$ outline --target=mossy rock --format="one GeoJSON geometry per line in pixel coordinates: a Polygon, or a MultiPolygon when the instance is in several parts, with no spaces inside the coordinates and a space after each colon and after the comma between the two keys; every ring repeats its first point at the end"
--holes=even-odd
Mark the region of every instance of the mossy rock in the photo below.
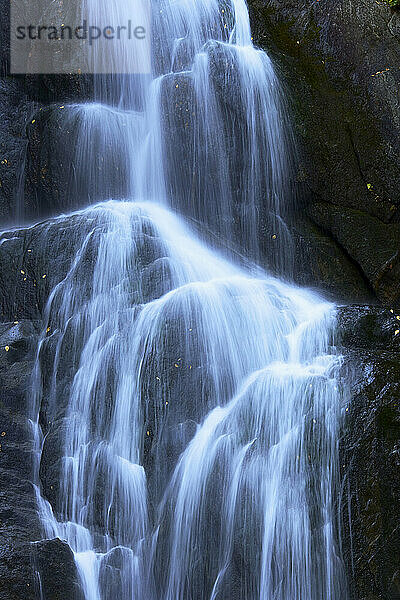
{"type": "MultiPolygon", "coordinates": [[[[375,270],[371,271],[362,257],[369,253],[378,265],[378,256],[393,254],[393,246],[400,246],[397,225],[400,220],[400,87],[400,13],[389,9],[384,2],[351,0],[344,2],[316,2],[312,0],[248,0],[255,42],[269,52],[284,82],[300,156],[297,171],[297,183],[300,200],[299,221],[303,221],[305,211],[318,230],[347,261],[345,272],[354,268],[357,272],[352,289],[354,301],[365,301],[365,285],[381,301],[390,304],[398,297],[395,280],[399,277],[385,271],[384,262],[375,270]],[[337,235],[338,230],[347,229],[346,221],[349,211],[360,211],[366,219],[354,220],[351,235],[337,235]],[[337,212],[334,222],[336,232],[332,230],[333,222],[327,211],[319,212],[317,219],[313,210],[307,211],[307,206],[328,205],[337,212]],[[384,238],[376,235],[376,226],[381,231],[381,226],[388,225],[384,238]],[[377,281],[376,274],[382,269],[386,275],[377,281]]],[[[329,290],[341,298],[348,293],[347,285],[333,263],[329,281],[319,265],[326,262],[326,245],[310,244],[309,252],[303,259],[306,273],[302,274],[303,283],[329,290]]]]}

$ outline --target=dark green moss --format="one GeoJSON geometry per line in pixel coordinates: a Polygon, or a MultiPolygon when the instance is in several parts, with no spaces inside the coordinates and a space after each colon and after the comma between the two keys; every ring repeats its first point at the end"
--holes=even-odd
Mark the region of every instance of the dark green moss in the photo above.
{"type": "Polygon", "coordinates": [[[393,8],[400,8],[400,0],[381,0],[393,8]]]}

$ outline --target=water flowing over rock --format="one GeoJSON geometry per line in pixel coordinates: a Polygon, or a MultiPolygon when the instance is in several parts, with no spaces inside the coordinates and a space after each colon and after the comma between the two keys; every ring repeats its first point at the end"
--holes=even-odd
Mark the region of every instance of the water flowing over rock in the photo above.
{"type": "MultiPolygon", "coordinates": [[[[12,188],[17,207],[14,224],[0,234],[0,381],[2,385],[0,442],[1,528],[6,542],[0,542],[0,600],[348,600],[396,599],[398,592],[396,518],[389,513],[399,494],[395,476],[398,464],[395,366],[370,360],[363,337],[370,309],[339,309],[318,294],[290,283],[292,277],[309,282],[315,264],[324,273],[324,262],[310,257],[315,248],[309,222],[317,236],[328,226],[337,243],[324,238],[318,247],[327,252],[355,295],[377,295],[388,302],[397,297],[395,246],[385,238],[399,227],[376,210],[366,220],[348,196],[346,232],[341,214],[323,198],[308,205],[306,219],[300,220],[295,178],[299,160],[290,124],[285,88],[268,54],[254,47],[245,0],[153,0],[153,71],[151,76],[41,77],[12,80],[19,109],[15,132],[23,122],[24,135],[12,134],[13,168],[5,179],[4,196],[9,203],[12,188]],[[372,218],[383,247],[374,257],[343,241],[347,230],[368,231],[372,218]],[[385,502],[379,494],[381,456],[390,463],[391,497],[385,502]],[[382,391],[385,368],[392,375],[383,406],[374,404],[373,395],[382,391]],[[372,406],[374,412],[359,440],[356,423],[372,406]],[[365,456],[372,449],[373,460],[365,484],[365,456]],[[47,220],[27,227],[20,222],[38,216],[47,220]],[[360,365],[361,380],[349,374],[349,365],[360,365]],[[311,263],[298,273],[299,256],[311,263]],[[366,485],[374,487],[373,510],[366,485]]],[[[87,1],[94,16],[102,11],[129,18],[130,5],[125,0],[87,1]]],[[[371,320],[386,331],[390,352],[398,352],[391,327],[378,311],[371,320]]],[[[127,47],[116,49],[129,59],[127,47]]]]}
{"type": "MultiPolygon", "coordinates": [[[[49,294],[33,379],[37,410],[44,433],[39,474],[43,496],[37,497],[47,537],[66,539],[74,552],[85,598],[185,598],[193,596],[242,598],[263,597],[277,593],[288,600],[295,594],[330,598],[341,597],[344,579],[335,541],[336,522],[332,502],[335,492],[340,393],[336,374],[341,363],[330,345],[335,318],[333,307],[316,297],[256,271],[233,266],[207,248],[167,210],[151,203],[109,202],[75,214],[76,244],[65,276],[49,294]],[[288,578],[286,557],[288,551],[295,573],[288,578]]],[[[47,227],[62,228],[72,217],[62,217],[47,227]]]]}

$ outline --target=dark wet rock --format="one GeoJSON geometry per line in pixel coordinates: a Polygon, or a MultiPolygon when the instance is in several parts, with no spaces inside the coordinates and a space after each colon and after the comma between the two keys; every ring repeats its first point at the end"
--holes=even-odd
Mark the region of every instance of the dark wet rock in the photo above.
{"type": "Polygon", "coordinates": [[[32,545],[33,562],[40,574],[40,583],[43,596],[43,600],[84,600],[84,595],[79,583],[78,575],[76,566],[72,552],[68,544],[58,539],[44,540],[32,545]]]}
{"type": "Polygon", "coordinates": [[[166,75],[162,82],[161,96],[163,137],[165,152],[165,159],[166,177],[168,184],[168,190],[171,197],[175,198],[175,202],[184,204],[182,208],[187,210],[187,204],[191,202],[195,196],[195,183],[193,159],[193,140],[195,120],[194,104],[195,96],[192,78],[189,72],[166,75]],[[179,169],[176,168],[179,163],[179,169]]]}
{"type": "Polygon", "coordinates": [[[33,349],[37,337],[35,325],[27,320],[17,323],[0,323],[0,600],[20,600],[37,598],[35,590],[35,580],[31,562],[29,541],[40,539],[42,533],[38,516],[32,479],[35,459],[33,433],[29,420],[29,400],[26,395],[33,366],[33,349]]]}
{"type": "Polygon", "coordinates": [[[370,283],[362,273],[359,266],[340,245],[335,242],[329,232],[325,232],[306,216],[296,219],[296,223],[292,225],[293,245],[295,249],[298,268],[296,279],[298,283],[319,289],[323,287],[325,293],[334,301],[350,302],[355,298],[361,297],[374,302],[375,295],[370,283]]]}
{"type": "MultiPolygon", "coordinates": [[[[0,600],[84,600],[84,595],[78,581],[78,576],[73,554],[68,544],[57,539],[15,544],[6,548],[0,555],[0,600]]],[[[31,529],[31,537],[35,535],[31,529]]]]}
{"type": "MultiPolygon", "coordinates": [[[[59,274],[55,271],[56,265],[49,257],[56,258],[57,254],[45,254],[49,247],[43,235],[44,231],[39,228],[25,230],[13,231],[1,234],[0,255],[0,310],[2,321],[18,321],[22,319],[37,320],[41,317],[49,291],[49,285],[54,276],[58,278],[59,274]],[[50,267],[50,261],[55,265],[50,267]]],[[[52,248],[57,252],[57,244],[52,248]]],[[[63,244],[60,236],[59,243],[63,244]]]]}
{"type": "Polygon", "coordinates": [[[12,82],[20,84],[24,89],[30,100],[41,103],[47,103],[54,102],[60,99],[64,101],[70,101],[89,97],[93,90],[93,78],[89,76],[82,76],[70,74],[16,75],[10,75],[10,3],[6,0],[0,0],[0,77],[4,77],[4,82],[12,82]]]}
{"type": "Polygon", "coordinates": [[[14,542],[12,545],[2,549],[0,557],[0,600],[36,600],[40,597],[37,585],[37,578],[32,563],[31,546],[28,542],[19,544],[14,542]]]}
{"type": "Polygon", "coordinates": [[[22,81],[8,77],[0,78],[0,219],[3,223],[20,218],[23,208],[24,201],[23,197],[24,167],[27,142],[26,125],[29,121],[34,110],[33,102],[28,99],[22,81]]]}
{"type": "Polygon", "coordinates": [[[300,267],[311,267],[307,275],[308,283],[335,292],[339,296],[352,294],[352,300],[366,300],[365,284],[387,305],[399,298],[399,290],[386,272],[388,256],[393,255],[393,246],[400,245],[398,229],[400,202],[400,69],[400,13],[391,9],[387,4],[373,0],[338,0],[334,2],[307,0],[249,0],[254,40],[271,54],[285,83],[300,156],[297,172],[298,189],[302,199],[301,220],[308,206],[309,222],[300,226],[305,227],[306,247],[300,244],[301,256],[305,251],[307,258],[300,267]],[[321,263],[326,263],[326,251],[336,257],[328,270],[319,268],[321,263]],[[358,274],[350,291],[347,286],[348,275],[358,268],[358,274]],[[360,219],[354,220],[348,228],[349,211],[359,211],[360,219]],[[366,268],[366,253],[374,255],[373,269],[366,268]],[[380,231],[385,230],[385,236],[376,235],[377,226],[380,231]],[[336,218],[333,226],[331,215],[335,210],[336,218]],[[325,236],[324,243],[320,243],[320,236],[325,236]],[[325,204],[329,210],[319,210],[325,204]]]}
{"type": "Polygon", "coordinates": [[[129,197],[130,191],[130,147],[136,134],[135,125],[135,118],[121,111],[98,105],[68,105],[65,101],[39,108],[33,115],[27,129],[27,152],[25,170],[25,197],[29,199],[29,205],[25,209],[26,216],[34,217],[38,215],[45,216],[57,214],[112,198],[120,199],[129,197]]]}
{"type": "Polygon", "coordinates": [[[47,424],[47,432],[43,444],[43,448],[41,456],[39,473],[42,490],[42,494],[50,503],[56,516],[60,514],[62,498],[60,500],[60,485],[62,469],[62,460],[65,441],[65,436],[68,426],[68,422],[66,418],[53,422],[47,424]]]}
{"type": "MultiPolygon", "coordinates": [[[[68,273],[77,248],[81,246],[88,235],[88,240],[82,255],[80,271],[82,278],[82,293],[86,293],[91,284],[91,276],[96,258],[96,249],[95,238],[104,230],[104,225],[97,221],[95,214],[81,216],[76,214],[66,218],[62,217],[47,220],[34,226],[2,232],[0,236],[0,318],[4,321],[18,321],[25,319],[36,321],[42,319],[49,293],[68,273]]],[[[56,323],[56,315],[52,315],[56,323]]]]}
{"type": "MultiPolygon", "coordinates": [[[[36,147],[32,140],[34,126],[38,121],[36,115],[43,106],[39,104],[29,96],[29,84],[25,84],[22,78],[6,76],[0,79],[0,221],[4,224],[19,222],[54,213],[57,208],[61,212],[64,206],[53,203],[54,190],[46,197],[36,192],[36,188],[32,188],[32,181],[35,177],[40,183],[44,170],[37,174],[34,168],[43,158],[38,146],[39,142],[38,137],[34,138],[36,147]],[[36,153],[34,157],[34,166],[31,165],[32,157],[32,147],[36,153]]],[[[67,152],[68,148],[64,139],[60,146],[64,148],[65,164],[69,164],[67,152]]],[[[65,201],[65,209],[70,204],[65,201]]],[[[41,165],[39,169],[44,169],[45,165],[41,165]]]]}
{"type": "Polygon", "coordinates": [[[135,588],[134,575],[132,579],[132,570],[126,567],[128,560],[132,560],[132,550],[122,547],[117,547],[105,554],[101,561],[99,576],[99,586],[102,597],[107,597],[111,592],[114,596],[124,598],[127,591],[127,582],[131,580],[130,587],[135,588]]]}
{"type": "Polygon", "coordinates": [[[341,442],[342,490],[343,549],[351,590],[351,600],[398,600],[400,596],[400,427],[400,318],[400,311],[362,306],[349,306],[339,310],[339,324],[340,342],[346,358],[345,380],[350,381],[349,401],[345,408],[345,419],[341,442]]]}
{"type": "MultiPolygon", "coordinates": [[[[71,205],[71,199],[66,198],[66,184],[60,174],[64,172],[64,180],[69,174],[67,167],[71,162],[70,156],[74,149],[72,140],[68,145],[68,139],[72,137],[67,131],[55,126],[46,128],[46,116],[51,109],[30,96],[30,82],[24,82],[23,77],[14,77],[7,75],[0,79],[0,222],[4,224],[27,221],[59,212],[71,205]],[[54,170],[51,188],[45,186],[51,175],[50,169],[52,165],[54,170]],[[64,203],[57,202],[60,188],[62,190],[64,203]],[[46,160],[49,155],[53,161],[50,166],[46,160]],[[44,153],[43,146],[46,142],[48,155],[44,153]],[[56,143],[58,145],[57,152],[53,149],[56,143]]],[[[63,104],[68,104],[64,96],[63,104]]],[[[83,197],[81,205],[85,203],[83,197]]]]}
{"type": "MultiPolygon", "coordinates": [[[[60,542],[47,547],[45,542],[35,545],[31,545],[45,536],[39,518],[34,484],[34,471],[38,468],[34,432],[31,421],[37,414],[36,399],[29,393],[40,331],[43,327],[43,315],[49,292],[68,273],[74,253],[75,243],[83,242],[78,234],[74,235],[76,226],[76,217],[67,220],[57,219],[33,227],[3,233],[0,242],[0,305],[2,321],[0,327],[0,600],[36,600],[40,597],[38,577],[36,571],[40,570],[43,596],[46,600],[63,599],[81,600],[82,596],[76,587],[77,575],[71,552],[67,545],[60,542]]],[[[42,398],[38,398],[42,405],[40,415],[45,433],[51,429],[59,414],[42,398]]],[[[53,481],[58,474],[53,474],[56,460],[54,455],[46,473],[45,490],[51,497],[53,481]]],[[[92,273],[94,257],[88,243],[81,268],[92,273]]],[[[44,360],[42,364],[44,377],[51,365],[44,360]]],[[[54,334],[52,321],[47,334],[49,341],[54,334]]],[[[61,443],[58,438],[52,450],[60,452],[61,443]]],[[[93,228],[93,221],[90,217],[84,221],[88,228],[93,228]]],[[[58,411],[65,405],[60,396],[58,411]]],[[[51,446],[51,430],[46,449],[51,446]]],[[[83,228],[82,236],[88,232],[83,228]]]]}
{"type": "MultiPolygon", "coordinates": [[[[40,541],[44,534],[39,517],[33,479],[37,459],[32,425],[30,419],[34,417],[34,400],[28,393],[40,327],[40,323],[24,320],[0,324],[0,600],[36,600],[41,597],[45,600],[84,600],[78,585],[76,568],[70,548],[60,540],[40,541]],[[44,595],[40,597],[40,585],[44,595]],[[38,576],[40,570],[40,583],[38,576]]],[[[47,483],[51,486],[51,477],[47,483]]]]}
{"type": "Polygon", "coordinates": [[[94,85],[93,76],[89,76],[73,74],[60,74],[44,75],[26,75],[24,78],[24,84],[30,98],[36,102],[45,105],[51,104],[55,102],[60,102],[67,103],[72,102],[87,101],[91,99],[93,95],[94,85]]]}
{"type": "Polygon", "coordinates": [[[30,194],[24,194],[24,188],[26,151],[28,142],[27,127],[33,119],[33,115],[41,107],[60,101],[64,103],[88,99],[93,95],[93,78],[89,76],[67,75],[11,75],[10,70],[10,3],[6,0],[0,0],[0,223],[22,222],[28,217],[43,215],[43,211],[37,211],[37,207],[30,194]]]}
{"type": "Polygon", "coordinates": [[[400,297],[400,224],[388,224],[375,217],[355,209],[340,207],[331,204],[315,203],[309,206],[309,213],[315,224],[319,225],[323,231],[329,231],[331,237],[338,242],[339,247],[347,250],[349,260],[360,268],[365,280],[369,283],[379,300],[386,305],[390,305],[400,297]]]}

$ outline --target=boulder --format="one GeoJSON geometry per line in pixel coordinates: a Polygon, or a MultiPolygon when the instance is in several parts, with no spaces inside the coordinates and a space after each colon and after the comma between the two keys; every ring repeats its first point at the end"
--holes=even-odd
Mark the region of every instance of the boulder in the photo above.
{"type": "Polygon", "coordinates": [[[84,600],[85,597],[80,585],[76,566],[73,554],[68,544],[58,539],[44,540],[32,545],[33,562],[40,574],[40,586],[43,600],[84,600]]]}

